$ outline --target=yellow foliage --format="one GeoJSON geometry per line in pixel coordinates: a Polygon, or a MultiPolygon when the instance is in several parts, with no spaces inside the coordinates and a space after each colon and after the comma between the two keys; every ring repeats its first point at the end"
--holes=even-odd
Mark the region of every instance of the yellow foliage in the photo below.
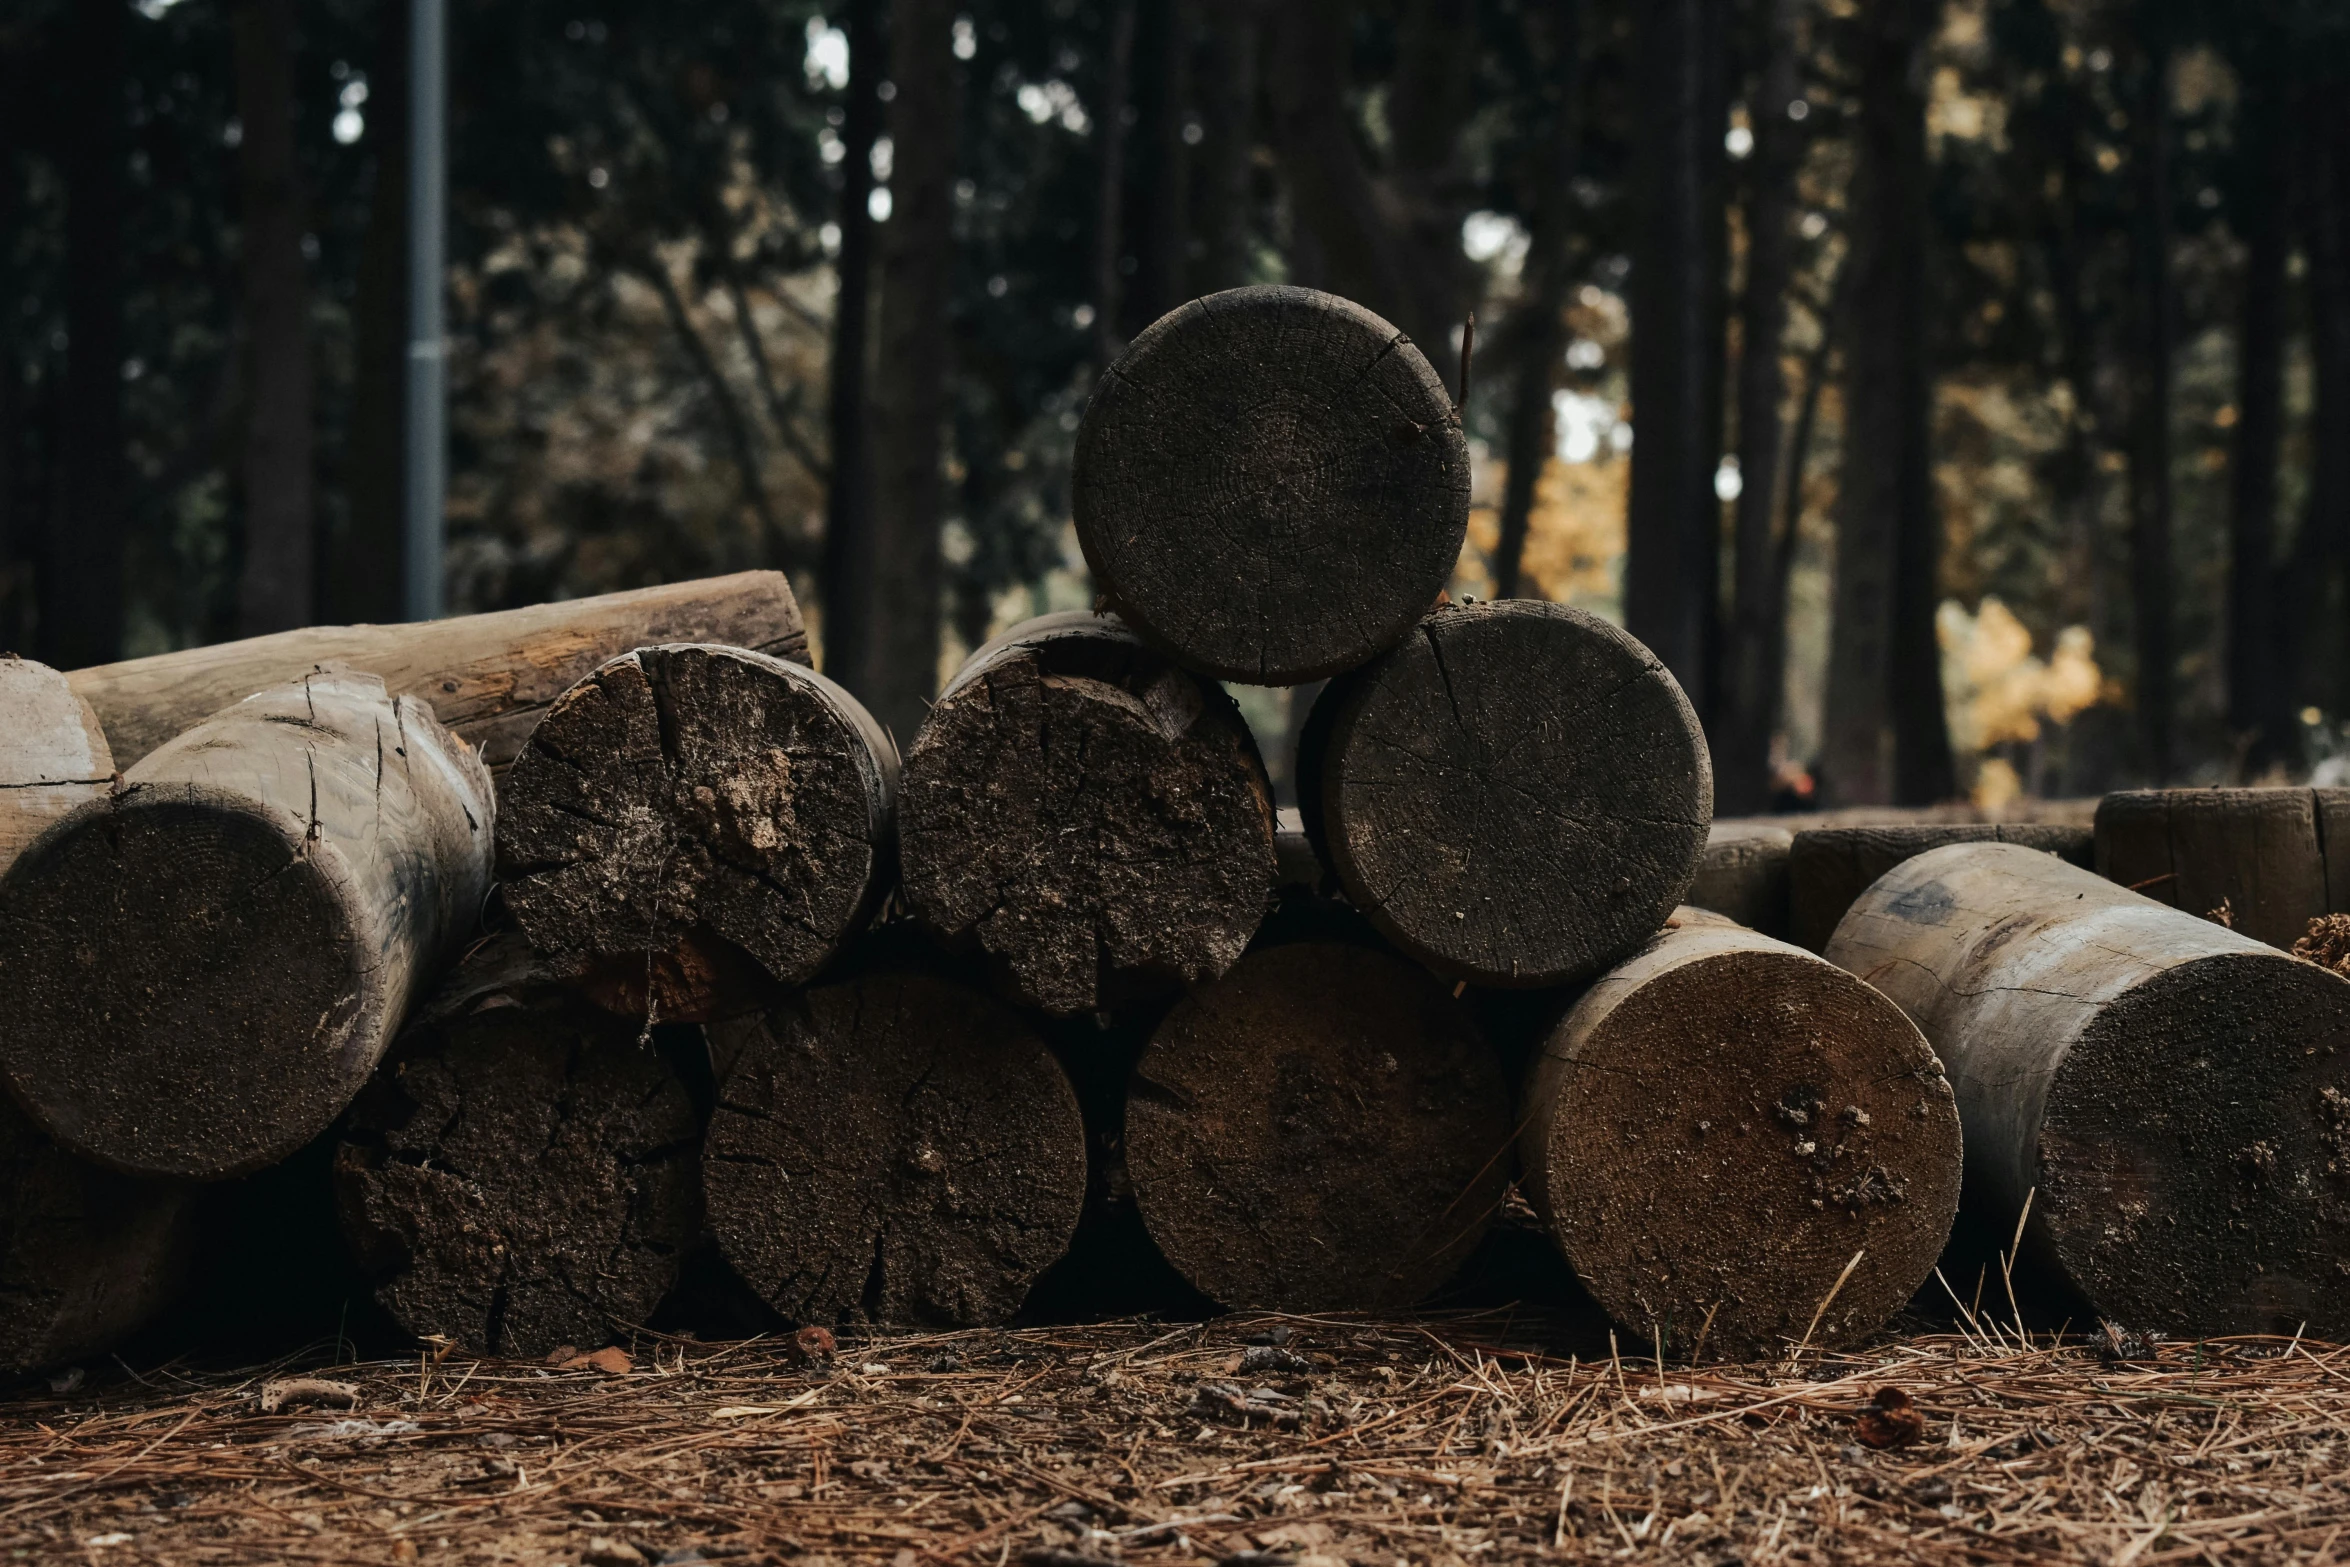
{"type": "MultiPolygon", "coordinates": [[[[2043,724],[2063,724],[2111,694],[2095,659],[2092,634],[2081,625],[2063,629],[2048,660],[2033,655],[2031,633],[1998,598],[1986,596],[1973,616],[1955,601],[1945,601],[1936,614],[1953,744],[1963,754],[1976,756],[2001,743],[2028,743],[2039,737],[2043,724]]],[[[2022,791],[2013,767],[2000,758],[1983,759],[1976,769],[1975,802],[1995,810],[2022,791]]]]}
{"type": "MultiPolygon", "coordinates": [[[[1626,539],[1625,523],[1630,463],[1621,459],[1568,463],[1554,457],[1545,461],[1537,482],[1521,570],[1523,593],[1559,602],[1615,596],[1626,539]]],[[[1464,590],[1484,597],[1491,589],[1490,560],[1499,543],[1499,496],[1505,469],[1496,462],[1489,489],[1493,499],[1472,506],[1467,537],[1455,581],[1464,590]]]]}

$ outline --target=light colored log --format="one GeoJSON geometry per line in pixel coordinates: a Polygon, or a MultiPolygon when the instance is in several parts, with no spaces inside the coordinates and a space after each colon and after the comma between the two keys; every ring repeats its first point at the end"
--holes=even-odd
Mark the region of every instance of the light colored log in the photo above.
{"type": "Polygon", "coordinates": [[[64,675],[48,666],[11,656],[0,656],[0,872],[51,823],[106,789],[114,768],[107,740],[88,704],[75,695],[64,675]]]}
{"type": "Polygon", "coordinates": [[[1687,896],[1688,905],[1717,913],[1764,935],[1784,939],[1789,929],[1789,861],[1793,835],[1789,829],[1767,821],[1723,818],[1712,823],[1695,880],[1687,896]]]}

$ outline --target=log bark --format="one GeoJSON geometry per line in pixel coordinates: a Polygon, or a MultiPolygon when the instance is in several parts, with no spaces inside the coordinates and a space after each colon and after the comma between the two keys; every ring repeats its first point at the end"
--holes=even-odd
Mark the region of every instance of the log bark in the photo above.
{"type": "Polygon", "coordinates": [[[900,809],[905,897],[916,917],[951,942],[975,942],[989,954],[1006,997],[1057,1015],[1105,1011],[1213,978],[1239,958],[1266,913],[1275,885],[1274,808],[1265,769],[1239,708],[1221,688],[1173,666],[1114,619],[1079,611],[1026,621],[976,651],[938,699],[908,755],[900,809]]]}
{"type": "Polygon", "coordinates": [[[12,975],[12,1005],[0,1011],[0,1073],[41,1127],[76,1152],[133,1174],[213,1179],[272,1164],[323,1130],[370,1076],[412,1000],[475,920],[488,887],[492,813],[490,783],[477,758],[413,698],[390,696],[375,677],[336,670],[270,689],[227,709],[139,762],[117,788],[56,823],[0,878],[0,970],[12,975]]]}
{"type": "Polygon", "coordinates": [[[619,1327],[644,1323],[677,1280],[681,1257],[699,1237],[699,1119],[678,1070],[633,1026],[555,991],[511,983],[520,939],[508,933],[468,960],[362,1093],[334,1160],[334,1185],[345,1241],[378,1283],[377,1298],[401,1325],[417,1336],[444,1335],[476,1353],[536,1358],[563,1344],[597,1347],[619,1327]]]}
{"type": "Polygon", "coordinates": [[[1447,987],[1389,953],[1346,944],[1306,942],[1260,949],[1177,1004],[1155,1032],[1130,1082],[1126,1120],[1126,1164],[1145,1222],[1164,1255],[1198,1290],[1227,1306],[1299,1311],[1400,1309],[1428,1295],[1473,1251],[1507,1190],[1511,1127],[1507,1089],[1497,1061],[1447,987]]]}
{"type": "Polygon", "coordinates": [[[183,1182],[143,1180],[98,1168],[65,1152],[5,1098],[0,1098],[0,1189],[9,1195],[0,1212],[0,1373],[16,1375],[108,1350],[163,1312],[188,1284],[197,1238],[192,1186],[183,1182]]]}
{"type": "Polygon", "coordinates": [[[11,656],[0,656],[0,873],[55,820],[104,792],[115,769],[105,737],[88,705],[75,696],[63,675],[45,665],[11,656]]]}
{"type": "Polygon", "coordinates": [[[1913,1018],[1946,1063],[1964,1125],[1967,1207],[1997,1234],[2010,1235],[2029,1199],[2024,1251],[2106,1319],[2183,1336],[2299,1331],[2334,1340],[2350,1328],[2350,982],[2018,844],[1952,845],[1904,862],[1872,886],[1839,925],[1827,957],[1882,989],[1913,1018]]]}
{"type": "Polygon", "coordinates": [[[1183,306],[1144,331],[1095,389],[1079,432],[1072,483],[1076,527],[1096,584],[1138,634],[1189,667],[1226,679],[1290,685],[1339,673],[1394,645],[1443,590],[1465,539],[1469,475],[1465,440],[1444,384],[1417,347],[1387,321],[1337,296],[1283,285],[1230,290],[1183,306]]]}
{"type": "Polygon", "coordinates": [[[706,641],[744,647],[805,664],[806,632],[788,581],[780,572],[760,571],[426,623],[317,627],[75,670],[68,677],[75,691],[96,710],[120,766],[127,768],[173,737],[256,691],[298,679],[320,665],[338,665],[380,677],[392,695],[420,699],[449,730],[473,745],[493,770],[512,762],[549,703],[603,662],[634,647],[673,641],[706,641]]]}
{"type": "Polygon", "coordinates": [[[1823,952],[1845,913],[1871,884],[1899,863],[1919,854],[1954,843],[1996,842],[2017,844],[2052,854],[2085,868],[2091,861],[2091,834],[2080,827],[2034,823],[1968,824],[1917,823],[1803,830],[1795,833],[1789,857],[1789,939],[1810,952],[1823,952]]]}
{"type": "Polygon", "coordinates": [[[1018,1310],[1035,1280],[1066,1251],[1079,1219],[1087,1180],[1085,1131],[1070,1083],[1040,1037],[1014,1011],[977,990],[927,975],[883,972],[803,992],[766,1013],[713,1025],[709,1034],[722,1082],[703,1157],[710,1223],[723,1254],[747,1283],[775,1309],[803,1323],[868,1322],[938,1327],[1003,1323],[1018,1310]]]}
{"type": "Polygon", "coordinates": [[[2095,868],[2113,882],[2140,891],[2156,902],[2210,918],[2226,910],[2225,924],[2251,938],[2288,951],[2318,916],[2350,910],[2350,789],[2267,788],[2128,791],[2108,794],[2100,801],[2095,818],[2095,868]]]}
{"type": "Polygon", "coordinates": [[[1691,1352],[1699,1337],[1725,1357],[1762,1356],[1805,1338],[1825,1347],[1853,1343],[1882,1326],[1928,1277],[1951,1229],[1961,1188],[1961,1129],[1951,1089],[1921,1033],[1885,996],[1822,959],[1698,909],[1685,908],[1635,956],[1600,978],[1547,1035],[1528,1077],[1519,1146],[1525,1190],[1589,1292],[1623,1327],[1691,1352]]]}
{"type": "Polygon", "coordinates": [[[1443,974],[1476,983],[1529,989],[1587,979],[1635,950],[1685,897],[1706,843],[1713,788],[1704,736],[1678,683],[1644,646],[1599,618],[1563,605],[1521,600],[1436,610],[1399,648],[1326,688],[1301,740],[1299,770],[1304,821],[1354,903],[1397,947],[1443,974]]]}
{"type": "Polygon", "coordinates": [[[536,947],[591,958],[615,1007],[665,1019],[700,1020],[757,1005],[777,986],[806,982],[864,928],[889,882],[898,756],[877,721],[840,686],[804,667],[738,648],[685,644],[640,648],[608,662],[553,703],[504,782],[497,859],[508,911],[536,947]]]}
{"type": "Polygon", "coordinates": [[[1698,870],[1686,899],[1691,906],[1716,913],[1763,935],[1784,940],[1790,932],[1790,862],[1793,834],[1787,829],[1770,823],[1719,819],[1712,824],[1698,870]]]}

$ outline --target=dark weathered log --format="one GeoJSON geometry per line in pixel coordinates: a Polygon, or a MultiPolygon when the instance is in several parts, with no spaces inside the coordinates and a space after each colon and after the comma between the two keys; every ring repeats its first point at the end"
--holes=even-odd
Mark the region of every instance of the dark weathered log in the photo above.
{"type": "Polygon", "coordinates": [[[1789,857],[1790,940],[1813,953],[1822,952],[1843,916],[1869,885],[1905,859],[1948,844],[1999,841],[2039,850],[2086,868],[2091,859],[2091,833],[2082,827],[2031,823],[1974,824],[1956,823],[1920,823],[1803,830],[1795,833],[1789,857]]]}
{"type": "Polygon", "coordinates": [[[2338,1341],[2350,1326],[2350,981],[2196,917],[2169,909],[2046,854],[2010,844],[1966,844],[1939,849],[1900,864],[1867,890],[1838,927],[1827,956],[1882,989],[1909,1013],[1946,1063],[1964,1125],[1969,1214],[2005,1237],[2029,1201],[2025,1251],[2108,1319],[2182,1335],[2300,1331],[2338,1341]]]}
{"type": "Polygon", "coordinates": [[[1510,1127],[1507,1089],[1497,1062],[1448,988],[1391,954],[1350,945],[1311,942],[1258,949],[1221,978],[1185,996],[1156,1030],[1130,1082],[1125,1138],[1127,1170],[1148,1228],[1166,1257],[1199,1290],[1224,1304],[1304,1311],[1402,1308],[1433,1290],[1475,1247],[1508,1187],[1510,1127]]]}
{"type": "Polygon", "coordinates": [[[805,663],[805,629],[787,578],[781,572],[759,571],[425,623],[308,628],[71,671],[69,682],[98,714],[119,766],[128,767],[176,735],[251,693],[299,678],[317,665],[335,665],[376,675],[393,695],[419,698],[452,731],[475,746],[494,770],[512,761],[549,703],[609,658],[634,647],[666,642],[703,641],[744,647],[805,663]]]}
{"type": "Polygon", "coordinates": [[[887,735],[847,691],[807,668],[736,647],[680,645],[640,648],[612,660],[553,703],[502,788],[497,860],[507,905],[521,929],[540,950],[589,956],[601,999],[667,1019],[702,1020],[772,999],[757,971],[783,986],[807,981],[866,925],[889,879],[898,757],[887,735]]]}
{"type": "Polygon", "coordinates": [[[1686,908],[1638,953],[1594,982],[1551,1031],[1530,1072],[1519,1144],[1526,1191],[1587,1288],[1622,1326],[1690,1352],[1702,1334],[1709,1349],[1734,1358],[1773,1352],[1807,1335],[1815,1345],[1851,1344],[1881,1326],[1930,1275],[1957,1212],[1961,1178],[1960,1122],[1949,1084],[1919,1031],[1885,996],[1822,959],[1695,908],[1686,908]]]}
{"type": "Polygon", "coordinates": [[[0,878],[0,971],[10,974],[10,1004],[0,1010],[0,1071],[38,1123],[72,1150],[133,1173],[211,1179],[273,1163],[321,1132],[368,1078],[411,1003],[476,919],[488,886],[492,818],[490,782],[477,757],[413,698],[391,698],[375,677],[335,670],[270,689],[233,706],[138,762],[118,789],[58,821],[0,878]]]}
{"type": "Polygon", "coordinates": [[[1715,820],[1686,901],[1693,906],[1716,913],[1761,934],[1784,940],[1790,929],[1790,852],[1794,835],[1786,828],[1772,823],[1743,820],[1715,820]]]}
{"type": "Polygon", "coordinates": [[[709,1031],[722,1082],[702,1167],[712,1230],[732,1266],[769,1305],[800,1322],[866,1321],[947,1327],[1003,1322],[1016,1313],[1034,1281],[1068,1249],[1088,1180],[1084,1128],[1070,1084],[1040,1037],[1011,1009],[980,991],[924,974],[876,973],[807,991],[761,1014],[713,1025],[709,1031]]]}
{"type": "Polygon", "coordinates": [[[1394,944],[1440,973],[1482,984],[1530,988],[1584,980],[1636,949],[1685,897],[1705,847],[1713,804],[1706,741],[1679,685],[1644,647],[1616,627],[1575,608],[1538,601],[1515,600],[1436,610],[1394,651],[1327,686],[1301,736],[1299,767],[1303,820],[1351,899],[1394,944]]]}
{"type": "Polygon", "coordinates": [[[2095,822],[2095,865],[2099,873],[2162,904],[2225,922],[2252,938],[2289,951],[2313,920],[2327,913],[2350,912],[2350,789],[2267,788],[2148,790],[2107,794],[2098,805],[2095,822]]]}
{"type": "Polygon", "coordinates": [[[377,1299],[417,1336],[443,1335],[478,1353],[538,1357],[565,1343],[594,1348],[621,1326],[643,1323],[677,1280],[681,1257],[699,1236],[698,1118],[678,1071],[636,1026],[550,990],[495,988],[513,973],[518,939],[509,934],[467,962],[395,1050],[357,1102],[333,1168],[345,1240],[378,1284],[377,1299]]]}
{"type": "Polygon", "coordinates": [[[1465,534],[1470,481],[1466,443],[1446,387],[1421,352],[1390,323],[1346,300],[1305,288],[1260,285],[1211,295],[1178,308],[1144,331],[1096,386],[1079,431],[1072,482],[1075,525],[1096,585],[1138,632],[1196,670],[1258,684],[1292,684],[1335,674],[1394,644],[1439,595],[1454,568],[1465,534]]]}
{"type": "Polygon", "coordinates": [[[0,1374],[29,1372],[109,1349],[162,1312],[187,1285],[198,1236],[191,1184],[126,1177],[75,1158],[42,1133],[12,1103],[0,1101],[0,1268],[0,1374]]]}
{"type": "Polygon", "coordinates": [[[976,651],[938,699],[907,756],[899,815],[905,897],[912,912],[943,937],[983,947],[1007,996],[1059,1016],[1101,1011],[1215,977],[1237,960],[1266,913],[1276,879],[1271,788],[1248,726],[1228,694],[1147,648],[1118,621],[1082,611],[1048,616],[1019,625],[976,651]]]}
{"type": "Polygon", "coordinates": [[[106,790],[114,768],[107,742],[87,704],[74,695],[64,676],[50,667],[10,655],[0,655],[0,872],[53,821],[106,790]]]}

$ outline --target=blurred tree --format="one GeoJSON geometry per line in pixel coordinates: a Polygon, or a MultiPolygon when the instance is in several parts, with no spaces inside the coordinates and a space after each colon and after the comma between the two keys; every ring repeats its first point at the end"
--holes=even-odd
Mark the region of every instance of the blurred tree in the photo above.
{"type": "Polygon", "coordinates": [[[835,221],[839,230],[829,372],[830,483],[827,490],[822,582],[824,667],[845,682],[867,682],[871,675],[878,541],[875,528],[868,387],[873,241],[873,160],[883,118],[881,92],[886,66],[884,0],[852,0],[847,9],[848,72],[841,128],[841,182],[835,221]]]}
{"type": "Polygon", "coordinates": [[[2169,783],[2173,773],[2173,726],[2175,695],[2172,434],[2173,346],[2177,336],[2173,278],[2171,85],[2173,20],[2168,0],[2141,0],[2134,18],[2139,55],[2129,121],[2132,132],[2135,209],[2132,240],[2136,325],[2129,466],[2131,584],[2137,663],[2136,712],[2147,766],[2156,783],[2169,783]]]}

